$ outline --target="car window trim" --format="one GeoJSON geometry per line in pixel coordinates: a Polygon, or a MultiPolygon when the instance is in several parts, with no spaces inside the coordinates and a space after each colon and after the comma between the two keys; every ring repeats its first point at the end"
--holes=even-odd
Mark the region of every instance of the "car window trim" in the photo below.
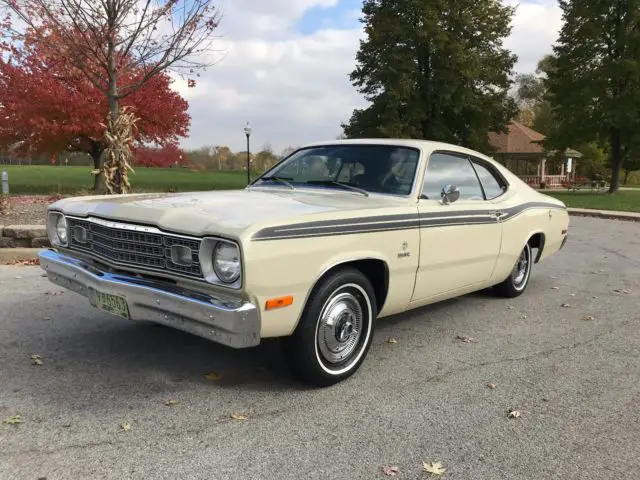
{"type": "Polygon", "coordinates": [[[389,142],[390,143],[336,143],[313,145],[308,145],[298,148],[282,159],[269,169],[250,182],[246,187],[260,187],[254,184],[263,177],[268,176],[270,172],[274,170],[291,157],[301,151],[317,148],[335,148],[348,146],[369,147],[382,147],[401,148],[411,150],[417,153],[418,157],[412,181],[411,188],[408,194],[399,194],[380,192],[368,192],[371,194],[389,196],[403,198],[414,198],[417,188],[419,182],[418,177],[421,162],[424,156],[424,150],[418,147],[398,144],[389,142]]]}
{"type": "MultiPolygon", "coordinates": [[[[486,193],[484,198],[488,201],[492,201],[497,199],[506,194],[510,186],[509,182],[506,179],[491,163],[487,161],[472,155],[469,155],[472,166],[474,162],[479,164],[488,170],[491,175],[497,180],[500,185],[504,190],[497,196],[491,199],[486,199],[486,193]]],[[[482,187],[484,192],[484,187],[480,181],[482,187]]]]}
{"type": "MultiPolygon", "coordinates": [[[[447,150],[433,150],[430,154],[427,162],[424,169],[424,173],[423,178],[422,187],[419,192],[420,196],[421,196],[424,190],[425,185],[429,166],[431,158],[434,154],[444,154],[467,160],[471,167],[479,184],[483,197],[483,201],[487,201],[485,192],[481,181],[474,167],[473,168],[472,156],[467,154],[463,152],[459,152],[447,150]]],[[[431,200],[438,200],[436,199],[428,198],[431,200]]]]}
{"type": "Polygon", "coordinates": [[[484,201],[488,201],[487,194],[481,179],[476,168],[475,167],[473,162],[470,156],[467,156],[467,159],[473,170],[477,180],[480,186],[483,198],[484,201]]]}

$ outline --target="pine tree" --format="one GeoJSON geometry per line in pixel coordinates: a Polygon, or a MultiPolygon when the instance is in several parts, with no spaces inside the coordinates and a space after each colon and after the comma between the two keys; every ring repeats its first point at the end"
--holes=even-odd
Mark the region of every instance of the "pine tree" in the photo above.
{"type": "Polygon", "coordinates": [[[450,142],[487,151],[489,131],[503,131],[506,125],[517,113],[515,102],[507,93],[513,81],[509,78],[517,58],[503,46],[504,39],[510,34],[513,9],[502,4],[500,0],[364,0],[362,21],[367,37],[361,44],[356,58],[357,66],[350,76],[351,81],[371,104],[368,108],[354,111],[348,124],[342,124],[346,137],[381,137],[420,138],[450,142]]]}
{"type": "Polygon", "coordinates": [[[560,148],[568,147],[570,143],[597,140],[601,143],[608,143],[612,173],[610,193],[615,193],[619,189],[621,167],[637,145],[640,132],[640,0],[559,0],[564,22],[555,50],[554,65],[549,74],[548,86],[558,127],[550,136],[548,144],[560,148]]]}

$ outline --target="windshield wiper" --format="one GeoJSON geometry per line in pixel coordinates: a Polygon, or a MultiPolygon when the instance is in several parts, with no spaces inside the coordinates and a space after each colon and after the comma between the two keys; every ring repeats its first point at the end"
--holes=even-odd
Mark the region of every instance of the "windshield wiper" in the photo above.
{"type": "Polygon", "coordinates": [[[306,184],[329,185],[334,185],[363,194],[363,195],[368,197],[370,193],[365,190],[348,184],[335,181],[331,180],[315,180],[313,181],[307,181],[306,184]]]}
{"type": "Polygon", "coordinates": [[[265,176],[267,177],[262,177],[258,180],[267,181],[275,181],[280,182],[284,184],[290,188],[290,189],[295,190],[295,187],[287,180],[292,180],[292,178],[275,176],[265,176]]]}

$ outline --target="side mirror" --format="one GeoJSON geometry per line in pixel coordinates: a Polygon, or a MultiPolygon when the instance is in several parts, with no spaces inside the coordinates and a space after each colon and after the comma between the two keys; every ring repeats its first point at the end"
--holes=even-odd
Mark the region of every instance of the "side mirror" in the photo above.
{"type": "Polygon", "coordinates": [[[449,204],[454,202],[458,200],[460,196],[460,192],[458,188],[454,185],[447,185],[442,188],[441,195],[443,204],[449,204]]]}

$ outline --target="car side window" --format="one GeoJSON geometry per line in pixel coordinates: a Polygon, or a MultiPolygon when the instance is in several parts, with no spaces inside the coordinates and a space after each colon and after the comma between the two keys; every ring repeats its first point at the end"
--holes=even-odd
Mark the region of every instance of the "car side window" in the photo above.
{"type": "Polygon", "coordinates": [[[484,200],[483,192],[475,172],[468,158],[451,154],[437,152],[432,154],[429,160],[425,174],[424,184],[422,193],[429,199],[440,199],[442,188],[448,184],[455,185],[460,191],[460,199],[471,200],[484,200]]]}
{"type": "Polygon", "coordinates": [[[483,188],[487,200],[491,200],[497,198],[504,192],[506,187],[501,180],[492,173],[491,170],[478,161],[472,160],[473,166],[477,173],[483,188]]]}

